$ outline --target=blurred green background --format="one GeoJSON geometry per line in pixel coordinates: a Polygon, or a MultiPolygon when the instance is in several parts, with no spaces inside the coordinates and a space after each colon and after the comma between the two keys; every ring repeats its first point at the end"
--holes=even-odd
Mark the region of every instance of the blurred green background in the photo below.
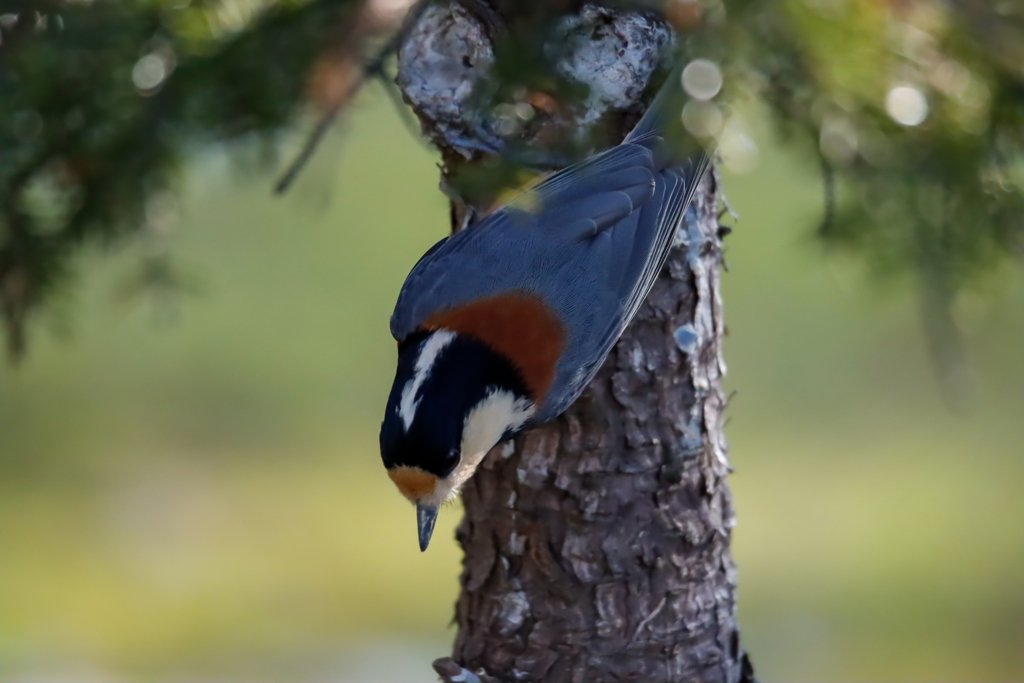
{"type": "MultiPolygon", "coordinates": [[[[168,244],[190,294],[180,299],[125,297],[146,247],[125,248],[116,258],[87,257],[73,296],[46,311],[51,334],[39,334],[21,367],[3,367],[0,388],[0,679],[12,681],[318,681],[402,683],[434,680],[429,661],[448,652],[460,559],[452,534],[460,510],[444,510],[429,553],[418,552],[412,510],[383,474],[376,445],[380,413],[393,377],[394,347],[386,325],[401,281],[419,255],[448,229],[435,157],[409,134],[377,85],[366,92],[288,197],[271,197],[272,176],[236,147],[194,153],[168,244]]],[[[965,333],[978,384],[965,414],[948,411],[927,357],[917,300],[910,280],[877,285],[857,259],[825,254],[811,235],[822,215],[821,182],[814,163],[781,149],[755,110],[748,123],[759,150],[759,164],[747,175],[724,174],[725,192],[741,218],[727,242],[726,310],[731,422],[728,426],[738,522],[734,546],[740,581],[740,623],[759,676],[765,681],[1024,681],[1024,274],[1019,267],[1002,267],[959,297],[954,312],[965,333]]]]}

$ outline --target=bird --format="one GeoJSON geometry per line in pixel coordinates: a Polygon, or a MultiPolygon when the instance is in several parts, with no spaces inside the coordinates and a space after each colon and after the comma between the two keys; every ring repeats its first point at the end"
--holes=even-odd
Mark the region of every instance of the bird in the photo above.
{"type": "Polygon", "coordinates": [[[401,288],[389,326],[398,344],[397,368],[380,431],[381,456],[389,477],[416,509],[420,551],[427,549],[441,505],[453,499],[494,445],[556,418],[574,402],[598,370],[649,292],[665,262],[678,227],[710,160],[704,142],[670,140],[666,130],[679,122],[682,92],[678,66],[631,132],[617,145],[554,173],[467,228],[440,240],[415,264],[401,288]]]}

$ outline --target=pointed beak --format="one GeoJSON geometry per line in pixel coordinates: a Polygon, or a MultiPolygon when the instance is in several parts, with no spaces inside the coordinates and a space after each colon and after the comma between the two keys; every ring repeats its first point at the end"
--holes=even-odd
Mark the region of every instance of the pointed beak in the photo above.
{"type": "Polygon", "coordinates": [[[421,552],[426,550],[429,544],[435,524],[438,513],[438,508],[424,505],[417,505],[417,520],[419,540],[419,544],[421,552]]]}

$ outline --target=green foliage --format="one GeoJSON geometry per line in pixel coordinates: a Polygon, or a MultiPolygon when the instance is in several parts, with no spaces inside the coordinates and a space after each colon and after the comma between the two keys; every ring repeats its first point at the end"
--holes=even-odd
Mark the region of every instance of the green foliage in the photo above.
{"type": "Polygon", "coordinates": [[[1013,3],[849,0],[788,0],[784,2],[729,2],[730,20],[720,33],[724,39],[723,59],[738,66],[738,88],[746,86],[770,105],[784,134],[809,139],[824,168],[830,193],[835,180],[843,192],[840,202],[821,225],[820,235],[829,245],[862,251],[882,274],[914,269],[928,288],[938,287],[948,298],[1005,254],[1024,251],[1024,176],[1021,158],[1024,140],[1024,59],[1018,59],[1024,40],[1024,12],[1013,3]]]}
{"type": "Polygon", "coordinates": [[[692,37],[706,54],[715,55],[725,68],[727,96],[736,100],[755,99],[767,104],[784,139],[810,152],[820,165],[827,211],[816,233],[824,245],[863,256],[878,276],[910,275],[919,290],[932,359],[945,384],[947,400],[961,402],[967,374],[959,329],[951,313],[959,294],[1004,259],[1024,254],[1024,9],[1019,3],[964,0],[726,0],[702,5],[713,9],[704,28],[692,37]]]}
{"type": "MultiPolygon", "coordinates": [[[[182,153],[201,144],[252,134],[272,136],[283,130],[294,117],[308,83],[305,75],[325,47],[325,34],[350,18],[355,0],[314,0],[303,5],[280,4],[239,30],[247,19],[238,16],[239,3],[232,3],[233,16],[216,3],[100,0],[91,3],[35,0],[14,3],[18,14],[5,14],[0,49],[0,214],[0,306],[6,323],[10,350],[15,355],[23,349],[25,316],[66,279],[72,257],[88,242],[108,246],[155,225],[153,201],[173,186],[182,153]]],[[[12,2],[0,3],[0,13],[13,11],[12,2]]]]}

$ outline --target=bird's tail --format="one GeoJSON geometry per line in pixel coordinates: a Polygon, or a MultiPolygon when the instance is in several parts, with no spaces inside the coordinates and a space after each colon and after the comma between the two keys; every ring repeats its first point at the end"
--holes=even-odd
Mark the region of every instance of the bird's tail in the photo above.
{"type": "Polygon", "coordinates": [[[682,86],[682,75],[685,64],[681,61],[675,65],[644,114],[634,128],[625,138],[622,142],[627,143],[650,134],[659,134],[672,127],[672,124],[680,119],[682,110],[686,102],[686,96],[682,86]]]}
{"type": "Polygon", "coordinates": [[[684,166],[689,162],[702,171],[707,162],[706,157],[713,152],[715,141],[711,139],[700,139],[688,131],[682,121],[682,111],[689,98],[683,87],[682,76],[686,62],[680,61],[673,68],[644,114],[634,128],[622,142],[640,144],[652,150],[661,161],[656,161],[656,166],[663,168],[667,167],[684,166]]]}

